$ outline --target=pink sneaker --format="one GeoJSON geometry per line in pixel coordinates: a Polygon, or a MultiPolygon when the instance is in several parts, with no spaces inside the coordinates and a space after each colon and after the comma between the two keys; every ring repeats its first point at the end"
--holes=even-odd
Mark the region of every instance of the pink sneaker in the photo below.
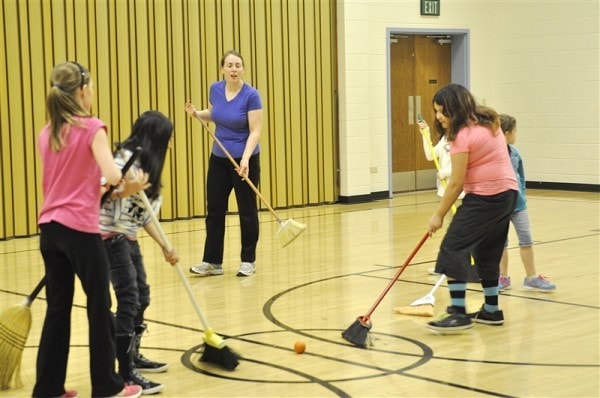
{"type": "Polygon", "coordinates": [[[498,290],[501,292],[511,289],[511,281],[509,276],[505,276],[501,275],[499,278],[498,285],[498,290]]]}
{"type": "Polygon", "coordinates": [[[78,391],[74,390],[68,390],[59,398],[78,398],[78,391]]]}
{"type": "Polygon", "coordinates": [[[125,385],[124,389],[121,392],[114,396],[115,398],[119,397],[138,398],[142,393],[142,387],[138,385],[125,385]]]}

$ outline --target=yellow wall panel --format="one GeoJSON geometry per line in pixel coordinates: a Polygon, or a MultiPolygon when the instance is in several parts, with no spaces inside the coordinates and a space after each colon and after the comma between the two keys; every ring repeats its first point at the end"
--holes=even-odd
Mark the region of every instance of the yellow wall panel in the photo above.
{"type": "Polygon", "coordinates": [[[7,81],[8,107],[9,123],[6,131],[9,135],[8,145],[10,153],[9,155],[11,164],[6,171],[5,177],[7,182],[6,186],[6,202],[13,214],[14,232],[15,236],[26,236],[28,232],[24,221],[27,217],[27,209],[25,205],[26,185],[26,177],[25,170],[26,160],[24,156],[25,152],[25,128],[24,121],[25,113],[22,108],[24,91],[22,83],[24,79],[22,70],[19,50],[22,45],[19,12],[23,12],[22,8],[9,3],[5,9],[5,22],[7,53],[5,60],[7,76],[11,76],[7,81]]]}
{"type": "MultiPolygon", "coordinates": [[[[0,239],[14,236],[14,231],[12,223],[13,214],[11,211],[7,211],[12,205],[7,194],[10,182],[10,173],[6,171],[11,167],[10,151],[8,138],[9,140],[8,107],[7,74],[4,62],[0,62],[0,208],[0,239]]],[[[0,52],[5,55],[7,54],[6,40],[4,34],[5,29],[0,29],[0,52]]],[[[0,7],[0,21],[5,21],[4,7],[0,7]]]]}
{"type": "MultiPolygon", "coordinates": [[[[261,142],[261,192],[273,207],[280,208],[336,201],[335,67],[335,2],[320,0],[287,2],[279,0],[167,1],[65,1],[3,2],[0,12],[0,49],[6,61],[0,64],[0,156],[0,239],[37,234],[37,214],[42,201],[39,157],[36,146],[37,135],[46,122],[45,101],[51,68],[58,63],[74,59],[89,68],[95,85],[95,99],[92,111],[108,125],[110,142],[125,140],[129,136],[132,124],[142,112],[154,108],[172,119],[175,129],[174,145],[167,155],[163,176],[163,220],[205,216],[205,181],[212,140],[199,123],[185,114],[184,105],[188,98],[201,108],[208,106],[208,90],[213,82],[222,79],[219,62],[226,49],[240,50],[246,65],[246,81],[258,89],[263,100],[264,118],[261,142]]],[[[235,211],[236,205],[232,195],[230,210],[235,211]]]]}

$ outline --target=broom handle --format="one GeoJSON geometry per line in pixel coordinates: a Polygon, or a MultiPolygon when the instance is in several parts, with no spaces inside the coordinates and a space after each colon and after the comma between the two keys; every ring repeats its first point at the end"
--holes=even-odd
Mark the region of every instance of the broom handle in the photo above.
{"type": "Polygon", "coordinates": [[[393,279],[390,281],[382,293],[378,298],[371,308],[363,318],[369,319],[372,314],[388,292],[395,283],[402,273],[419,250],[428,238],[430,233],[428,231],[421,239],[417,246],[413,250],[397,272],[393,279]]]}
{"type": "Polygon", "coordinates": [[[446,276],[445,274],[441,274],[438,280],[428,294],[430,295],[434,293],[444,280],[446,276]]]}
{"type": "MultiPolygon", "coordinates": [[[[124,178],[128,171],[142,151],[142,147],[137,146],[134,151],[121,170],[123,178],[124,178]]],[[[111,185],[109,189],[102,195],[101,201],[101,205],[108,199],[116,187],[115,185],[111,185]]],[[[117,144],[119,150],[120,148],[120,144],[117,144]]]]}
{"type": "MultiPolygon", "coordinates": [[[[146,209],[149,211],[151,218],[155,225],[158,233],[163,244],[168,252],[172,251],[172,247],[165,233],[160,224],[157,216],[154,212],[152,207],[145,192],[142,189],[138,194],[142,200],[146,209]]],[[[208,323],[201,310],[190,285],[183,273],[178,263],[174,265],[180,278],[183,283],[189,297],[206,331],[209,329],[208,323]]]]}
{"type": "MultiPolygon", "coordinates": [[[[200,117],[195,113],[194,114],[195,116],[200,122],[227,157],[237,170],[240,166],[239,165],[232,156],[200,117]]],[[[278,216],[274,209],[270,205],[251,180],[247,176],[244,179],[276,219],[281,225],[282,221],[278,216]]]]}
{"type": "Polygon", "coordinates": [[[46,276],[44,275],[32,292],[27,296],[25,304],[28,306],[31,306],[31,304],[35,299],[43,288],[44,288],[46,281],[46,276]]]}

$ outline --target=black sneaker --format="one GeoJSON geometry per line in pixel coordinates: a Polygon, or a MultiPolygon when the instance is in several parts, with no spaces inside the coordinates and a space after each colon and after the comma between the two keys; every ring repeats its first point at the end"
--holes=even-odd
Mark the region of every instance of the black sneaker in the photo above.
{"type": "Polygon", "coordinates": [[[468,329],[473,327],[471,320],[467,314],[461,313],[448,313],[438,320],[433,321],[429,322],[427,327],[432,330],[443,332],[450,332],[463,330],[468,329]]]}
{"type": "Polygon", "coordinates": [[[140,375],[136,370],[132,370],[129,375],[125,381],[126,385],[139,385],[142,389],[142,395],[149,395],[156,394],[162,391],[164,387],[164,385],[157,383],[151,381],[140,375]]]}
{"type": "Polygon", "coordinates": [[[168,369],[169,365],[164,363],[155,362],[148,359],[143,356],[144,355],[139,354],[134,360],[136,370],[142,373],[160,373],[164,372],[168,369]]]}
{"type": "Polygon", "coordinates": [[[504,311],[500,310],[492,312],[485,311],[483,304],[479,311],[472,313],[467,314],[473,321],[477,323],[481,323],[496,326],[501,326],[504,322],[503,312],[504,311]]]}

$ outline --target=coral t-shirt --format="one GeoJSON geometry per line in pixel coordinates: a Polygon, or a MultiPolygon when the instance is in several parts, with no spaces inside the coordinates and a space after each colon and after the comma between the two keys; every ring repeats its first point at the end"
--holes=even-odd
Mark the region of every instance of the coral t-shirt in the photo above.
{"type": "Polygon", "coordinates": [[[489,128],[478,125],[472,125],[463,128],[459,131],[454,141],[451,142],[450,149],[451,155],[468,152],[468,163],[463,188],[465,192],[488,196],[511,190],[518,190],[517,180],[511,163],[504,135],[500,129],[494,135],[489,128]]]}
{"type": "Polygon", "coordinates": [[[39,224],[55,221],[74,230],[90,233],[100,233],[99,218],[101,196],[100,192],[101,170],[93,154],[92,145],[96,133],[102,128],[106,129],[106,125],[99,119],[92,117],[75,117],[76,124],[63,126],[65,145],[60,151],[56,152],[50,148],[50,124],[46,125],[42,130],[38,139],[38,147],[42,161],[42,184],[44,199],[38,220],[39,224]]]}

